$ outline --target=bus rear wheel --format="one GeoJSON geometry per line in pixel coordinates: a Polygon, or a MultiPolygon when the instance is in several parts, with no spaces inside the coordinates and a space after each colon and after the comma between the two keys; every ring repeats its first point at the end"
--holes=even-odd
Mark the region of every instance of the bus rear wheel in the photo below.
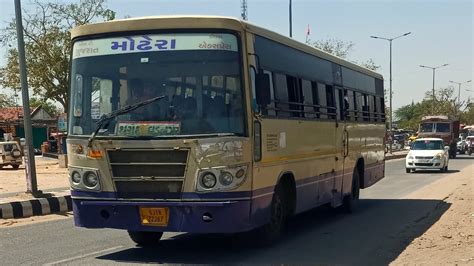
{"type": "Polygon", "coordinates": [[[352,213],[356,211],[358,207],[359,201],[360,184],[359,177],[359,172],[357,168],[355,168],[353,173],[352,182],[351,193],[344,198],[344,200],[343,204],[344,208],[348,213],[352,213]]]}
{"type": "Polygon", "coordinates": [[[130,237],[137,245],[142,246],[147,246],[156,245],[160,240],[163,234],[163,232],[157,232],[137,231],[128,231],[128,233],[130,237]]]}

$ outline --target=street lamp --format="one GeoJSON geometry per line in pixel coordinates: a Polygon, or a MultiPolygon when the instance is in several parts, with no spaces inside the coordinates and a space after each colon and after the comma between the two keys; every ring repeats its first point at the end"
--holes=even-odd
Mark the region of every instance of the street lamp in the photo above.
{"type": "Polygon", "coordinates": [[[436,67],[432,67],[423,65],[419,65],[421,66],[419,67],[432,69],[433,73],[433,79],[432,94],[433,100],[432,109],[432,113],[434,116],[435,102],[436,98],[435,97],[435,70],[442,67],[448,66],[450,64],[444,64],[436,67]]]}
{"type": "Polygon", "coordinates": [[[393,136],[392,131],[392,121],[393,123],[392,116],[392,41],[401,37],[407,36],[408,35],[412,32],[408,32],[404,34],[393,38],[387,38],[376,36],[370,36],[370,38],[379,39],[389,41],[390,45],[390,79],[389,98],[389,114],[390,112],[389,121],[389,129],[391,138],[390,139],[390,153],[392,153],[393,136]]]}
{"type": "Polygon", "coordinates": [[[460,109],[461,107],[460,97],[461,85],[464,84],[469,83],[472,81],[470,80],[464,82],[460,82],[450,81],[452,80],[448,81],[451,83],[458,84],[458,104],[460,109]]]}

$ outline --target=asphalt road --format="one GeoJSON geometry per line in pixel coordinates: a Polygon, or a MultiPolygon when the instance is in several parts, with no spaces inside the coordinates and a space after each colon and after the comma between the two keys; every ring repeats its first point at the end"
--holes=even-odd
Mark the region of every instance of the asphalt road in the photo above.
{"type": "Polygon", "coordinates": [[[401,198],[439,179],[449,176],[474,162],[474,157],[460,156],[459,159],[450,160],[450,172],[427,171],[410,174],[405,174],[404,159],[389,161],[386,165],[386,178],[370,188],[362,191],[359,212],[350,215],[324,207],[297,216],[289,222],[288,230],[280,242],[272,246],[264,248],[249,247],[245,238],[237,240],[231,236],[212,235],[166,234],[158,247],[150,248],[137,248],[124,231],[106,229],[92,230],[74,227],[71,219],[66,219],[0,229],[0,264],[5,265],[32,264],[64,264],[81,265],[85,264],[148,263],[189,263],[220,264],[263,263],[280,264],[284,263],[353,264],[360,265],[387,264],[394,260],[412,240],[425,232],[449,208],[449,204],[436,200],[411,200],[401,198]]]}

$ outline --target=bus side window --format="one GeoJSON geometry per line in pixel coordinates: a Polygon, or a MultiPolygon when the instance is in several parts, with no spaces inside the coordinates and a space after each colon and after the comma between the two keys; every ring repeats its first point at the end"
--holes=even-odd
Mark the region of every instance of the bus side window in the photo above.
{"type": "Polygon", "coordinates": [[[288,95],[287,80],[286,75],[275,73],[273,77],[274,79],[275,99],[275,103],[276,115],[279,117],[287,117],[291,116],[289,111],[290,107],[288,103],[289,99],[288,100],[288,95]]]}
{"type": "Polygon", "coordinates": [[[320,106],[319,108],[320,103],[318,89],[318,83],[313,81],[314,82],[311,82],[312,97],[313,101],[312,102],[314,107],[313,108],[313,112],[315,112],[315,116],[316,118],[320,118],[320,106]]]}
{"type": "Polygon", "coordinates": [[[334,93],[333,86],[329,85],[326,85],[326,90],[327,108],[328,118],[331,119],[336,119],[336,105],[334,93]]]}
{"type": "Polygon", "coordinates": [[[290,106],[291,114],[292,117],[301,117],[302,115],[302,105],[300,105],[303,101],[302,97],[301,84],[301,79],[297,79],[297,78],[293,76],[287,75],[286,77],[288,92],[288,102],[293,103],[288,106],[290,106]]]}
{"type": "Polygon", "coordinates": [[[327,103],[326,90],[326,85],[321,83],[318,83],[318,92],[319,106],[320,118],[325,119],[329,118],[328,117],[327,103]]]}
{"type": "Polygon", "coordinates": [[[313,101],[314,101],[313,96],[312,85],[310,81],[306,80],[302,80],[303,103],[304,105],[303,107],[304,117],[309,118],[316,118],[315,113],[313,109],[314,104],[313,101]]]}

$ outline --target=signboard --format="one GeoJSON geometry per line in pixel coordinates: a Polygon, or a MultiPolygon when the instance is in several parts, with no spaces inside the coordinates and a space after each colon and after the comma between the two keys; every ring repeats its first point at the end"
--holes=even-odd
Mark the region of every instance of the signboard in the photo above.
{"type": "Polygon", "coordinates": [[[58,116],[58,127],[57,125],[58,132],[67,132],[67,114],[62,114],[58,116]]]}
{"type": "Polygon", "coordinates": [[[122,121],[117,124],[116,130],[118,135],[123,136],[157,136],[180,135],[180,123],[171,121],[169,122],[152,122],[130,121],[122,121]]]}
{"type": "Polygon", "coordinates": [[[231,34],[220,34],[184,33],[182,34],[161,34],[141,35],[118,37],[78,41],[74,43],[73,54],[73,59],[96,56],[145,52],[154,52],[180,50],[221,50],[238,52],[237,37],[231,34]]]}

